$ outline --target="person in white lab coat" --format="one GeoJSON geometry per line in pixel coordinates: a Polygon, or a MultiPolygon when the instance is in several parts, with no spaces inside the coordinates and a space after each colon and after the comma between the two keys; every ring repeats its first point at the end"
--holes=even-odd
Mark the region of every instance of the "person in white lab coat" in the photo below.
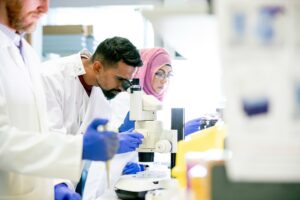
{"type": "Polygon", "coordinates": [[[142,63],[138,50],[128,39],[120,37],[113,37],[105,40],[99,44],[93,56],[86,49],[80,52],[69,56],[48,61],[43,63],[42,70],[42,77],[47,98],[47,107],[51,129],[75,135],[77,134],[86,112],[90,96],[93,86],[101,88],[102,92],[108,100],[112,99],[119,93],[124,91],[124,87],[129,87],[131,78],[136,70],[142,63]]]}
{"type": "MultiPolygon", "coordinates": [[[[91,55],[85,50],[80,53],[46,62],[43,65],[42,75],[47,98],[47,108],[50,121],[50,128],[53,130],[76,135],[82,133],[85,128],[79,128],[87,123],[84,121],[88,106],[93,107],[97,105],[89,105],[90,95],[92,94],[93,101],[95,92],[91,91],[100,88],[106,99],[100,98],[91,104],[102,104],[102,108],[97,112],[102,112],[110,104],[105,101],[112,99],[119,93],[127,89],[130,85],[130,81],[137,67],[141,66],[142,62],[138,50],[128,39],[120,37],[114,37],[107,39],[100,43],[93,55],[91,55]]],[[[119,147],[117,153],[124,153],[135,150],[142,142],[143,135],[132,131],[129,131],[119,134],[119,147]]],[[[76,188],[79,193],[82,193],[81,189],[76,188]]],[[[110,118],[106,114],[105,118],[110,118]]]]}
{"type": "MultiPolygon", "coordinates": [[[[152,94],[160,100],[162,100],[169,84],[169,79],[172,75],[171,59],[169,53],[163,48],[152,48],[148,49],[143,49],[139,51],[143,62],[143,66],[137,69],[137,73],[133,76],[136,78],[140,78],[141,85],[147,94],[152,94]]],[[[122,174],[132,174],[142,170],[143,166],[137,163],[137,152],[132,152],[121,156],[117,155],[111,160],[110,183],[112,188],[122,174]]],[[[108,192],[103,184],[106,180],[104,175],[99,172],[103,167],[96,162],[92,162],[89,172],[83,197],[84,200],[92,200],[100,197],[108,192]]],[[[129,110],[129,93],[122,93],[112,100],[112,117],[111,122],[118,127],[123,123],[125,117],[129,110]]],[[[126,120],[124,125],[120,127],[120,132],[128,130],[134,127],[134,122],[126,120]]]]}
{"type": "Polygon", "coordinates": [[[98,125],[105,125],[108,120],[97,119],[89,126],[84,137],[81,135],[74,136],[61,134],[49,131],[46,110],[46,103],[39,70],[41,64],[37,55],[27,42],[23,39],[21,34],[27,32],[32,32],[35,28],[37,21],[48,9],[48,0],[0,0],[0,7],[0,125],[0,200],[32,200],[41,199],[45,200],[62,199],[81,199],[77,196],[70,196],[66,185],[62,187],[55,187],[55,178],[60,178],[74,180],[78,180],[80,176],[82,161],[83,159],[92,160],[100,160],[105,161],[112,158],[117,149],[118,143],[118,138],[116,133],[109,131],[97,131],[98,125]]]}

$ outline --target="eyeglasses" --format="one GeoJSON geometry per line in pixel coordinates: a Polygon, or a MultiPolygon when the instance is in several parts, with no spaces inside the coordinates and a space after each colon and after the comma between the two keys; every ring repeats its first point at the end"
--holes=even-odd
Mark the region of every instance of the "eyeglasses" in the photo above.
{"type": "Polygon", "coordinates": [[[160,80],[165,80],[166,78],[169,79],[173,76],[173,73],[171,72],[167,74],[165,72],[160,70],[161,71],[157,71],[154,75],[156,76],[154,77],[160,80]]]}

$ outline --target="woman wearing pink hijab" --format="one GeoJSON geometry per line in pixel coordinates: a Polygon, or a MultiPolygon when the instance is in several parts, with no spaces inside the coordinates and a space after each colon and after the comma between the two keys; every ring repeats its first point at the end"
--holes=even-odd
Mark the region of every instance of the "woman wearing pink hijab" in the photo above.
{"type": "Polygon", "coordinates": [[[162,101],[166,91],[169,83],[169,79],[172,75],[171,59],[169,53],[163,48],[152,48],[148,49],[144,49],[140,50],[141,58],[143,62],[143,66],[139,68],[134,78],[140,78],[140,84],[142,88],[146,94],[155,96],[158,100],[162,101]]]}
{"type": "MultiPolygon", "coordinates": [[[[145,93],[154,96],[161,101],[162,101],[167,90],[169,83],[169,79],[172,75],[172,72],[170,56],[166,50],[162,48],[152,48],[150,49],[143,49],[140,51],[142,62],[143,60],[143,66],[139,68],[137,73],[134,78],[140,78],[140,83],[145,93]]],[[[201,125],[205,120],[203,121],[204,117],[200,118],[196,118],[185,123],[184,132],[185,136],[193,133],[199,131],[201,125]]],[[[132,126],[133,128],[133,123],[132,126]]]]}

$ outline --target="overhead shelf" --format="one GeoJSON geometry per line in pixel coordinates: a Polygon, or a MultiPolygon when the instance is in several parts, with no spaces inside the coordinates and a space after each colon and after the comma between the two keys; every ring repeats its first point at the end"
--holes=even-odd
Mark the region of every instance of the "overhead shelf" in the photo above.
{"type": "Polygon", "coordinates": [[[162,37],[164,41],[170,45],[178,52],[184,57],[193,59],[201,57],[202,58],[209,54],[210,56],[218,52],[218,41],[217,21],[215,16],[208,13],[208,6],[204,4],[191,4],[189,5],[161,7],[157,7],[151,10],[143,10],[142,12],[143,16],[151,22],[153,26],[155,31],[162,37]]]}
{"type": "Polygon", "coordinates": [[[100,0],[102,1],[96,0],[84,0],[86,1],[78,0],[51,0],[50,4],[50,8],[65,7],[89,7],[98,6],[117,5],[143,5],[147,4],[154,5],[158,5],[163,3],[163,0],[100,0]]]}

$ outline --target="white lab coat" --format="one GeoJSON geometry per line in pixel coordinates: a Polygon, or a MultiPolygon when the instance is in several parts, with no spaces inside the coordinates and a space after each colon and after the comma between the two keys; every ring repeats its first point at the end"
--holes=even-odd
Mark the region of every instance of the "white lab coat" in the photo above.
{"type": "MultiPolygon", "coordinates": [[[[42,76],[47,97],[47,103],[48,113],[50,120],[50,127],[52,130],[59,131],[62,133],[67,133],[75,135],[85,133],[87,127],[94,118],[100,118],[111,119],[111,114],[112,112],[110,102],[105,97],[102,91],[99,87],[93,87],[90,97],[89,98],[78,77],[80,75],[85,73],[84,67],[82,63],[80,54],[75,54],[73,55],[49,61],[43,63],[42,76]]],[[[105,169],[100,168],[99,173],[105,173],[105,169]]],[[[103,162],[96,162],[101,166],[105,166],[103,162]]],[[[106,182],[102,182],[103,188],[106,182]]]]}
{"type": "Polygon", "coordinates": [[[18,49],[8,37],[0,31],[0,200],[33,200],[37,199],[50,200],[54,200],[54,191],[53,178],[63,178],[73,180],[77,180],[80,176],[82,149],[82,136],[70,136],[54,133],[47,134],[48,128],[46,114],[45,98],[42,87],[39,71],[40,63],[38,57],[30,46],[23,39],[23,47],[24,57],[26,65],[24,63],[18,49]]]}
{"type": "MultiPolygon", "coordinates": [[[[89,123],[95,118],[105,118],[110,120],[111,119],[112,109],[109,101],[107,100],[102,91],[99,87],[93,87],[90,97],[85,117],[81,126],[80,129],[81,132],[86,129],[89,123]]],[[[88,172],[88,176],[86,181],[85,186],[83,197],[83,199],[90,199],[95,200],[96,192],[97,192],[99,188],[105,188],[106,186],[105,177],[105,163],[100,161],[96,162],[97,161],[93,161],[90,167],[88,172]],[[89,172],[92,171],[92,173],[89,172]]]]}
{"type": "Polygon", "coordinates": [[[93,87],[90,96],[89,101],[88,101],[86,110],[85,115],[83,118],[82,124],[81,125],[79,129],[79,132],[84,132],[93,119],[98,118],[102,118],[110,120],[111,119],[112,111],[111,105],[109,101],[107,100],[102,91],[101,88],[97,87],[93,87]]]}
{"type": "MultiPolygon", "coordinates": [[[[87,113],[84,121],[87,123],[96,117],[101,117],[109,115],[110,123],[110,128],[114,129],[118,128],[122,124],[127,113],[129,109],[129,97],[128,93],[124,92],[118,94],[115,98],[111,100],[109,105],[96,103],[96,101],[99,102],[99,100],[105,98],[101,90],[97,91],[93,89],[92,91],[90,105],[92,109],[87,113]],[[108,110],[108,106],[110,109],[108,110]],[[102,106],[105,105],[105,107],[102,106]]],[[[107,190],[107,183],[105,163],[103,162],[92,162],[88,172],[88,175],[84,191],[83,200],[94,200],[101,197],[106,194],[107,190]]],[[[110,162],[110,189],[113,189],[116,183],[122,174],[123,169],[128,162],[137,162],[137,152],[127,152],[129,153],[117,154],[110,162]]]]}
{"type": "Polygon", "coordinates": [[[123,124],[124,120],[126,116],[129,111],[130,107],[130,96],[128,92],[121,92],[121,93],[117,95],[114,99],[111,100],[112,112],[112,123],[114,123],[114,125],[118,127],[123,124]]]}
{"type": "Polygon", "coordinates": [[[78,134],[79,129],[84,117],[85,113],[87,109],[89,98],[78,77],[80,75],[86,74],[81,60],[81,56],[79,53],[73,55],[48,61],[43,63],[42,70],[42,76],[44,84],[46,96],[47,104],[47,108],[49,120],[50,129],[56,131],[60,131],[60,132],[74,135],[78,134]]]}

